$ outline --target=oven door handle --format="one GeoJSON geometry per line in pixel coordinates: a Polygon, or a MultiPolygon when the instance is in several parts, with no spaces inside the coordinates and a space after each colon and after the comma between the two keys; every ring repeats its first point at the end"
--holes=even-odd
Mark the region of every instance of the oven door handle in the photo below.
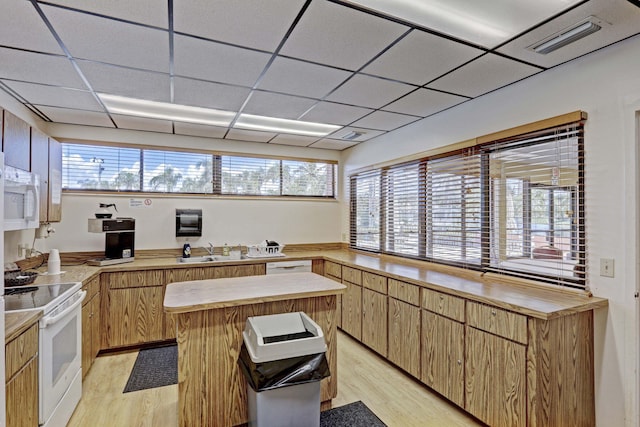
{"type": "Polygon", "coordinates": [[[48,326],[56,323],[78,307],[81,304],[85,297],[87,292],[82,290],[78,292],[79,296],[75,302],[60,313],[54,316],[49,317],[45,317],[42,319],[41,326],[42,328],[46,328],[48,326]]]}

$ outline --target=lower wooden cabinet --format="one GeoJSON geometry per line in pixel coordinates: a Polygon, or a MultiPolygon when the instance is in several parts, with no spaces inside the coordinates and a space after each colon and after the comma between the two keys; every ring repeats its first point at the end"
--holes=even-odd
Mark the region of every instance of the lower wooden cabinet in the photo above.
{"type": "Polygon", "coordinates": [[[362,326],[362,287],[349,282],[342,281],[347,288],[342,296],[342,306],[341,313],[342,317],[341,326],[342,330],[350,335],[357,340],[361,340],[362,326]]]}
{"type": "Polygon", "coordinates": [[[527,420],[526,367],[527,363],[526,354],[526,346],[486,332],[467,326],[466,331],[465,393],[466,401],[465,409],[470,413],[489,425],[494,426],[527,426],[527,420]]]}
{"type": "Polygon", "coordinates": [[[6,416],[6,427],[38,427],[38,403],[38,336],[39,332],[37,323],[6,344],[5,348],[6,354],[5,366],[6,380],[5,390],[6,416]]]}
{"type": "Polygon", "coordinates": [[[388,359],[418,379],[420,375],[420,308],[411,304],[389,297],[388,302],[388,359]]]}
{"type": "Polygon", "coordinates": [[[369,289],[363,288],[362,291],[362,343],[366,345],[378,353],[385,357],[387,356],[387,328],[388,316],[387,295],[369,289]]]}
{"type": "Polygon", "coordinates": [[[465,336],[464,324],[422,309],[421,372],[421,381],[460,407],[464,407],[464,365],[465,360],[464,356],[465,336]]]}
{"type": "Polygon", "coordinates": [[[103,348],[107,349],[141,344],[165,339],[165,314],[163,308],[163,302],[164,286],[159,286],[119,289],[109,289],[104,302],[105,326],[103,333],[103,348]]]}
{"type": "Polygon", "coordinates": [[[85,378],[102,346],[101,333],[102,326],[101,321],[100,282],[98,276],[88,281],[83,285],[83,289],[88,293],[82,305],[82,377],[85,378]]]}

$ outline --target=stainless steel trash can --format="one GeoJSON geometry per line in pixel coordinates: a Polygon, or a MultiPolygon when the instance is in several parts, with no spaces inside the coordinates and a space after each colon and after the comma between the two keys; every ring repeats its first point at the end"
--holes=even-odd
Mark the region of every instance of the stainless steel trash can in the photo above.
{"type": "Polygon", "coordinates": [[[249,427],[313,427],[320,425],[320,380],[330,375],[326,355],[326,345],[321,328],[303,312],[295,312],[272,315],[248,317],[243,334],[243,343],[238,363],[247,380],[249,427]]]}

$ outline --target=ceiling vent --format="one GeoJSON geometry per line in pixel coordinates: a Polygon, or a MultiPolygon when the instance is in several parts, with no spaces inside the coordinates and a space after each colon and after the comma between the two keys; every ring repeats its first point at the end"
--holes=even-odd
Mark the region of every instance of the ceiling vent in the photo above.
{"type": "Polygon", "coordinates": [[[352,131],[342,136],[342,139],[347,140],[353,140],[358,138],[366,134],[367,133],[363,132],[352,131]]]}
{"type": "Polygon", "coordinates": [[[588,35],[598,31],[602,28],[602,20],[594,16],[589,16],[588,18],[570,27],[564,29],[526,48],[540,54],[547,54],[576,41],[588,35]]]}

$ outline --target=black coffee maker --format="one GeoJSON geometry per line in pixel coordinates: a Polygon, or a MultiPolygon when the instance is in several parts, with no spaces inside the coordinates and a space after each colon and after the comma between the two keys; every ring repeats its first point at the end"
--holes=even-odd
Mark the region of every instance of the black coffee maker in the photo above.
{"type": "Polygon", "coordinates": [[[102,266],[130,262],[134,261],[135,241],[135,218],[91,218],[89,221],[89,232],[105,233],[105,257],[87,261],[88,265],[97,265],[102,266]]]}

